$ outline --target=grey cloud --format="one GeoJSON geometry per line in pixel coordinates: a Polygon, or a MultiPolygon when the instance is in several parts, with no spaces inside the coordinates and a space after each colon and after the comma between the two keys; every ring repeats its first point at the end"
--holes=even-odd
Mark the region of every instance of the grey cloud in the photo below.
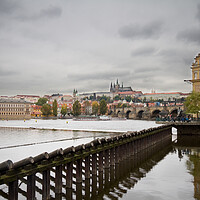
{"type": "Polygon", "coordinates": [[[128,71],[122,70],[124,71],[113,71],[115,70],[111,71],[95,72],[94,73],[86,74],[69,74],[67,78],[74,81],[81,81],[98,80],[110,80],[108,81],[114,80],[118,78],[123,78],[129,76],[130,76],[130,71],[126,70],[128,71]]]}
{"type": "Polygon", "coordinates": [[[17,75],[19,73],[16,71],[6,70],[2,68],[0,68],[0,77],[13,75],[17,75]]]}
{"type": "Polygon", "coordinates": [[[143,48],[139,48],[137,49],[132,51],[131,54],[133,57],[136,56],[146,56],[151,55],[155,53],[156,53],[157,49],[156,51],[156,48],[152,47],[141,47],[143,48]]]}
{"type": "Polygon", "coordinates": [[[153,38],[157,38],[160,36],[162,29],[162,25],[164,24],[160,21],[155,21],[146,25],[132,24],[122,27],[119,30],[119,35],[123,38],[132,39],[136,39],[140,38],[142,39],[153,38]]]}
{"type": "Polygon", "coordinates": [[[29,20],[31,21],[38,20],[42,18],[53,18],[60,17],[62,13],[62,9],[56,6],[50,6],[49,8],[40,10],[40,12],[38,13],[30,14],[32,13],[25,15],[20,15],[16,17],[18,19],[22,21],[29,21],[29,20]]]}
{"type": "Polygon", "coordinates": [[[62,12],[61,8],[57,7],[53,7],[51,6],[50,8],[41,10],[40,14],[38,15],[41,17],[59,17],[60,16],[62,12]]]}
{"type": "Polygon", "coordinates": [[[200,43],[200,29],[193,28],[195,29],[186,30],[182,31],[177,34],[177,39],[182,40],[187,42],[191,42],[195,43],[199,45],[200,43]]]}
{"type": "Polygon", "coordinates": [[[197,12],[196,16],[200,23],[200,4],[198,4],[197,8],[197,12]]]}
{"type": "Polygon", "coordinates": [[[143,73],[147,74],[148,73],[152,73],[153,71],[153,73],[157,72],[161,70],[159,67],[152,67],[148,68],[144,67],[145,68],[140,68],[135,70],[135,73],[143,73]]]}
{"type": "Polygon", "coordinates": [[[0,14],[9,14],[13,12],[18,6],[16,2],[5,0],[0,0],[0,14]]]}

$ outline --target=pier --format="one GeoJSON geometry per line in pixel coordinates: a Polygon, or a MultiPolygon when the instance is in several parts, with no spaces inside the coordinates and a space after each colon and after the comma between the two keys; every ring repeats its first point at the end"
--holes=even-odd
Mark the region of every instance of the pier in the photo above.
{"type": "Polygon", "coordinates": [[[80,145],[75,147],[71,147],[64,149],[58,149],[50,153],[46,153],[46,152],[34,157],[29,157],[14,163],[10,160],[0,163],[0,185],[4,187],[0,191],[0,195],[6,199],[13,200],[23,199],[34,200],[37,195],[37,199],[61,199],[64,197],[67,199],[74,199],[74,195],[78,199],[86,199],[98,190],[102,190],[108,182],[112,182],[112,180],[117,179],[120,163],[124,165],[128,164],[130,158],[138,162],[144,159],[139,156],[140,154],[149,155],[156,151],[163,148],[167,144],[171,142],[172,126],[170,125],[164,125],[162,126],[148,129],[137,132],[128,132],[119,136],[108,138],[96,139],[89,143],[80,145]],[[92,184],[93,187],[87,187],[92,184]]]}

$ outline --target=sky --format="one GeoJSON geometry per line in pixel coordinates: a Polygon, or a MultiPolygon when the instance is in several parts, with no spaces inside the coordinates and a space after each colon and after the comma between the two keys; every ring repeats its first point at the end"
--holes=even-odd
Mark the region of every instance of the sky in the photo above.
{"type": "Polygon", "coordinates": [[[150,93],[153,88],[156,92],[191,92],[191,85],[183,81],[191,78],[191,65],[200,50],[200,0],[169,0],[165,1],[155,0],[61,0],[0,0],[0,96],[5,95],[9,96],[18,94],[41,95],[57,93],[72,94],[75,87],[80,92],[109,91],[110,84],[117,80],[125,86],[131,86],[133,90],[137,90],[150,93]]]}

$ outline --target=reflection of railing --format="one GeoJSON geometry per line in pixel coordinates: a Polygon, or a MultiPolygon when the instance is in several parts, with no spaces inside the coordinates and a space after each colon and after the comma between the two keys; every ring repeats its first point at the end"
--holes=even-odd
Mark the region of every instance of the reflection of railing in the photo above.
{"type": "MultiPolygon", "coordinates": [[[[162,148],[165,141],[171,141],[171,126],[167,125],[149,129],[138,132],[129,132],[126,134],[110,138],[96,139],[89,143],[75,147],[71,147],[63,150],[59,149],[48,154],[46,153],[41,154],[33,158],[31,157],[20,161],[13,164],[11,161],[7,161],[0,164],[0,195],[6,199],[14,200],[27,198],[32,200],[36,197],[39,199],[60,199],[64,198],[69,199],[88,199],[93,196],[105,194],[109,198],[110,195],[118,196],[122,195],[127,185],[126,181],[119,184],[119,182],[114,182],[125,175],[127,170],[121,170],[124,168],[132,167],[139,163],[143,162],[152,153],[156,151],[158,147],[162,148]],[[115,186],[117,184],[117,191],[110,192],[110,188],[115,186]],[[131,160],[129,158],[134,159],[134,163],[130,165],[131,160]],[[123,187],[119,187],[122,183],[123,187]]],[[[129,178],[128,179],[131,183],[135,183],[137,179],[133,180],[129,178]]]]}

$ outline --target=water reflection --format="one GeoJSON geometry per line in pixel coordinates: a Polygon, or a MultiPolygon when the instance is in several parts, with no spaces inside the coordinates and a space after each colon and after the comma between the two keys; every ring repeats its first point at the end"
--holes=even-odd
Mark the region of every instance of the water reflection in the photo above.
{"type": "Polygon", "coordinates": [[[200,200],[200,136],[181,136],[183,137],[178,137],[178,139],[175,145],[178,150],[178,155],[180,160],[181,159],[186,155],[188,156],[188,160],[186,162],[187,169],[189,172],[194,178],[193,182],[194,186],[194,198],[198,200],[200,200]]]}

